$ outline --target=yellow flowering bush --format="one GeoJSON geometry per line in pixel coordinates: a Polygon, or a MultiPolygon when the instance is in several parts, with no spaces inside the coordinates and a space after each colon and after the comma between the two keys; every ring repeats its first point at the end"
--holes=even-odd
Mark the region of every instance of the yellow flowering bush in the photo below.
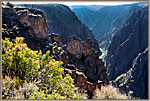
{"type": "Polygon", "coordinates": [[[16,39],[14,43],[10,41],[9,37],[4,39],[6,40],[2,40],[2,51],[3,49],[2,59],[3,71],[2,69],[3,77],[4,79],[6,75],[11,77],[14,78],[14,77],[17,78],[17,83],[19,80],[19,85],[23,85],[24,81],[26,81],[39,82],[37,88],[39,90],[35,90],[29,93],[28,94],[28,98],[31,99],[78,99],[77,95],[75,93],[77,89],[74,86],[74,81],[69,74],[64,75],[64,70],[62,67],[63,62],[54,60],[52,55],[51,57],[50,55],[50,51],[48,51],[44,54],[43,55],[41,51],[34,51],[29,48],[28,48],[27,44],[23,42],[25,38],[21,37],[16,37],[16,39]]]}
{"type": "Polygon", "coordinates": [[[38,53],[38,51],[34,51],[28,48],[26,43],[23,43],[24,38],[22,37],[17,37],[15,41],[15,43],[10,42],[10,39],[9,38],[5,38],[5,40],[2,40],[2,47],[3,51],[2,58],[3,74],[4,78],[5,76],[5,74],[10,76],[12,77],[16,76],[23,80],[26,79],[30,78],[34,72],[35,74],[40,67],[39,62],[39,57],[41,54],[41,52],[38,53]]]}

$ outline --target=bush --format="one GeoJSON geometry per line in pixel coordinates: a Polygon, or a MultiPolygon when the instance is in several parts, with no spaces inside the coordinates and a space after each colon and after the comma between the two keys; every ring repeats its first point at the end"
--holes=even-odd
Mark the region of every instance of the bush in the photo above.
{"type": "Polygon", "coordinates": [[[109,86],[102,86],[101,91],[100,89],[96,89],[94,99],[131,99],[131,97],[126,95],[127,94],[122,94],[120,93],[118,88],[113,87],[112,85],[107,85],[109,86]]]}
{"type": "Polygon", "coordinates": [[[15,43],[10,42],[10,40],[9,38],[5,38],[5,40],[2,40],[2,45],[3,53],[2,57],[3,71],[2,69],[3,74],[3,78],[9,76],[13,79],[14,78],[16,78],[15,84],[18,86],[22,85],[23,88],[24,84],[25,81],[29,82],[35,82],[36,80],[37,89],[29,92],[24,98],[35,99],[76,99],[80,98],[75,93],[77,89],[73,84],[74,84],[74,81],[69,74],[67,74],[63,76],[64,72],[64,69],[60,66],[62,66],[63,62],[59,61],[57,61],[50,56],[50,51],[48,51],[44,54],[43,55],[41,51],[34,51],[28,48],[27,45],[28,44],[23,43],[24,39],[23,37],[16,37],[15,43]],[[19,84],[18,82],[19,80],[19,84]]]}
{"type": "Polygon", "coordinates": [[[17,37],[15,43],[10,42],[9,39],[10,38],[5,38],[5,40],[2,40],[2,45],[3,53],[2,58],[3,72],[3,76],[4,78],[6,74],[7,75],[13,78],[13,77],[17,77],[21,80],[30,79],[34,73],[36,73],[40,67],[39,60],[39,58],[41,54],[41,52],[38,53],[38,51],[34,51],[28,48],[27,45],[28,44],[23,43],[24,38],[22,37],[17,37]]]}

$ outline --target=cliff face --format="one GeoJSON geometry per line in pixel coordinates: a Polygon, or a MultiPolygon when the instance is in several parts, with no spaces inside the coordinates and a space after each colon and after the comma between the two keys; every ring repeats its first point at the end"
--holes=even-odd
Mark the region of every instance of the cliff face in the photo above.
{"type": "MultiPolygon", "coordinates": [[[[42,12],[34,9],[29,9],[31,10],[24,8],[17,8],[13,9],[9,8],[3,8],[3,17],[4,21],[3,19],[4,22],[2,23],[9,25],[9,26],[15,24],[17,22],[19,23],[20,22],[24,27],[29,29],[29,34],[32,36],[36,36],[38,38],[47,38],[49,34],[48,25],[47,25],[45,17],[43,17],[40,13],[42,12]],[[32,13],[35,12],[34,11],[38,13],[36,14],[32,13]]],[[[15,25],[14,28],[16,27],[15,25]]]]}
{"type": "MultiPolygon", "coordinates": [[[[138,64],[137,65],[132,67],[137,69],[134,71],[133,75],[130,76],[134,76],[134,78],[135,82],[139,82],[139,80],[145,78],[143,77],[148,77],[147,71],[148,67],[146,59],[148,59],[148,55],[144,55],[144,57],[140,59],[142,64],[146,64],[144,65],[140,65],[137,60],[137,63],[135,59],[135,61],[133,61],[138,55],[138,54],[143,52],[148,46],[148,9],[149,8],[145,7],[144,8],[136,12],[130,17],[126,23],[119,31],[114,37],[110,46],[108,50],[108,54],[106,58],[105,57],[106,62],[106,66],[108,70],[109,75],[109,80],[114,80],[119,76],[123,76],[122,74],[127,72],[132,66],[132,64],[138,64]],[[142,70],[144,74],[140,73],[141,71],[142,70]],[[139,75],[141,76],[138,76],[139,75]]],[[[137,85],[133,85],[135,86],[134,89],[132,89],[135,93],[137,97],[146,98],[143,96],[144,97],[140,96],[144,94],[145,94],[146,91],[144,89],[146,88],[141,86],[143,86],[147,84],[147,81],[143,81],[143,82],[139,84],[135,83],[137,85]],[[143,91],[141,95],[141,92],[136,90],[135,89],[135,88],[139,89],[139,85],[143,91]]],[[[132,86],[131,89],[133,86],[132,84],[132,86]]]]}
{"type": "Polygon", "coordinates": [[[12,8],[4,7],[2,10],[2,21],[3,19],[2,25],[3,29],[2,30],[3,34],[2,36],[4,40],[6,38],[4,37],[9,37],[13,42],[16,37],[24,37],[25,39],[25,43],[27,43],[28,47],[29,47],[33,50],[37,50],[41,49],[43,53],[46,46],[46,41],[48,40],[49,32],[48,26],[46,22],[46,17],[45,19],[44,13],[39,10],[34,9],[22,8],[12,8]]]}
{"type": "MultiPolygon", "coordinates": [[[[15,42],[15,38],[18,37],[24,37],[25,39],[25,43],[27,43],[28,47],[32,49],[33,50],[38,50],[40,49],[44,53],[49,50],[50,50],[50,55],[54,56],[55,61],[56,60],[63,61],[64,75],[67,73],[71,75],[75,82],[75,86],[79,87],[80,92],[89,94],[88,95],[91,99],[94,94],[96,87],[101,88],[101,85],[108,85],[109,83],[106,71],[106,69],[103,62],[98,57],[99,52],[96,52],[96,51],[92,49],[92,39],[85,39],[85,41],[80,41],[82,40],[76,37],[70,37],[68,42],[63,46],[59,38],[64,38],[66,37],[61,37],[57,34],[53,34],[49,35],[49,30],[47,25],[45,16],[43,12],[39,10],[27,8],[3,8],[2,17],[3,22],[2,25],[2,35],[4,40],[6,36],[10,38],[12,42],[15,42]],[[8,12],[10,13],[5,13],[8,12]]],[[[37,86],[39,85],[37,82],[37,86]]]]}
{"type": "Polygon", "coordinates": [[[102,82],[106,85],[108,85],[109,81],[108,83],[107,73],[106,75],[106,69],[104,65],[104,61],[103,63],[102,60],[100,60],[98,56],[99,53],[94,51],[91,47],[92,45],[92,40],[90,39],[85,40],[87,41],[81,42],[81,40],[75,37],[70,37],[68,44],[67,42],[66,50],[74,56],[71,58],[69,58],[69,62],[72,63],[74,63],[77,67],[77,68],[83,72],[84,72],[87,77],[87,80],[93,83],[99,81],[97,80],[104,81],[102,82]]]}
{"type": "Polygon", "coordinates": [[[19,20],[25,27],[34,27],[32,28],[31,28],[30,33],[32,35],[34,35],[39,38],[47,38],[48,36],[48,30],[49,32],[48,28],[47,23],[46,23],[41,15],[36,15],[27,10],[25,11],[20,11],[19,14],[20,20],[19,20]]]}
{"type": "Polygon", "coordinates": [[[62,44],[66,44],[69,40],[70,35],[71,36],[75,36],[79,37],[82,41],[86,40],[87,38],[91,38],[93,40],[93,44],[92,47],[96,50],[98,50],[98,46],[97,42],[92,34],[92,31],[88,29],[85,25],[80,22],[76,16],[67,6],[59,4],[45,4],[43,5],[20,5],[22,6],[35,8],[40,9],[45,13],[47,19],[47,23],[49,27],[50,31],[50,35],[51,33],[55,33],[59,34],[60,38],[60,42],[61,40],[62,44]]]}
{"type": "Polygon", "coordinates": [[[132,96],[144,99],[147,99],[148,97],[148,49],[147,47],[144,51],[144,52],[138,54],[138,56],[133,60],[132,67],[128,70],[126,74],[120,78],[117,79],[114,84],[117,85],[120,89],[121,87],[121,90],[126,92],[133,91],[132,96]]]}
{"type": "Polygon", "coordinates": [[[92,30],[93,34],[102,48],[106,50],[107,50],[110,44],[113,37],[117,32],[125,23],[130,16],[136,11],[142,8],[143,7],[138,5],[141,3],[137,4],[139,3],[135,4],[125,5],[113,6],[98,6],[97,8],[99,7],[99,9],[96,9],[95,7],[95,10],[91,9],[89,9],[93,7],[84,6],[80,7],[75,7],[73,6],[71,7],[73,12],[74,12],[81,21],[84,24],[90,29],[92,30]]]}

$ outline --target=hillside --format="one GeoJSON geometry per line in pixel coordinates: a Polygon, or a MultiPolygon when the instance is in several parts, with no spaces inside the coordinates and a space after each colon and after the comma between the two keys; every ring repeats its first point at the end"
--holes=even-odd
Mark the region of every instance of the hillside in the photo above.
{"type": "Polygon", "coordinates": [[[71,7],[73,12],[74,12],[84,25],[85,24],[91,31],[92,29],[93,34],[97,40],[100,45],[100,47],[104,49],[105,50],[107,50],[110,44],[113,37],[117,32],[125,23],[130,16],[137,10],[142,8],[144,6],[140,5],[137,3],[135,4],[126,5],[110,6],[104,6],[98,5],[100,6],[95,6],[96,10],[91,9],[94,8],[89,6],[75,7],[74,9],[74,6],[71,7]],[[100,9],[97,9],[98,8],[100,9]]]}
{"type": "MultiPolygon", "coordinates": [[[[125,75],[122,75],[127,73],[128,72],[133,72],[133,74],[127,75],[125,77],[128,83],[129,89],[133,90],[133,95],[137,97],[143,98],[147,98],[147,90],[145,90],[145,86],[147,85],[148,81],[146,78],[148,77],[147,68],[148,68],[147,59],[148,61],[148,56],[147,52],[144,52],[145,50],[148,46],[148,9],[149,8],[145,7],[143,9],[136,11],[138,12],[133,13],[131,17],[127,20],[126,24],[122,27],[114,37],[112,40],[112,42],[109,47],[107,57],[105,58],[106,62],[106,66],[109,74],[109,80],[114,80],[118,77],[120,76],[121,77],[125,75]],[[140,80],[144,79],[145,77],[145,80],[140,82],[143,82],[139,84],[136,83],[140,80]],[[131,80],[130,82],[129,78],[130,78],[132,77],[133,81],[131,80]],[[138,55],[140,54],[145,54],[141,56],[138,55]],[[142,93],[141,95],[141,90],[139,89],[142,89],[142,93]],[[131,85],[134,83],[136,85],[131,85]],[[134,68],[135,70],[132,69],[134,68]],[[140,62],[139,60],[140,58],[140,62]]],[[[124,82],[123,85],[126,84],[126,81],[122,81],[124,82]]]]}

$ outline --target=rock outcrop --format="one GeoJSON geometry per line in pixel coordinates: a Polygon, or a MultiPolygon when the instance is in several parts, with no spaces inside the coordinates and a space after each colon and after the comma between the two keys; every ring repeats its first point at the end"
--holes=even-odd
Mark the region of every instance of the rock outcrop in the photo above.
{"type": "Polygon", "coordinates": [[[81,41],[79,38],[75,37],[70,37],[68,43],[67,42],[67,47],[66,47],[68,52],[72,53],[76,58],[80,58],[81,60],[82,56],[84,56],[90,55],[94,54],[94,50],[92,48],[92,39],[86,39],[85,42],[81,41]]]}
{"type": "Polygon", "coordinates": [[[87,93],[88,94],[90,99],[92,98],[95,92],[96,88],[102,89],[101,88],[101,86],[104,85],[103,81],[98,80],[97,82],[93,83],[89,82],[87,79],[87,78],[84,73],[80,72],[79,73],[76,69],[74,70],[66,69],[65,67],[65,73],[67,73],[71,75],[75,82],[75,85],[80,89],[78,89],[80,93],[87,93]]]}
{"type": "Polygon", "coordinates": [[[33,50],[37,50],[41,49],[43,53],[44,52],[47,42],[48,44],[49,32],[48,25],[47,25],[45,16],[43,12],[39,10],[26,8],[11,8],[5,7],[7,8],[2,8],[2,21],[3,19],[2,26],[2,31],[3,35],[2,36],[4,40],[6,38],[4,37],[9,37],[12,41],[17,37],[24,37],[26,42],[28,46],[29,47],[33,50]]]}
{"type": "Polygon", "coordinates": [[[47,21],[48,27],[49,25],[50,33],[50,34],[55,33],[59,35],[60,36],[60,40],[62,44],[66,44],[69,40],[70,35],[71,36],[75,36],[79,37],[82,41],[84,41],[88,38],[91,38],[93,40],[93,44],[92,45],[93,49],[98,50],[99,50],[97,41],[96,40],[93,35],[91,30],[90,30],[83,24],[81,22],[76,16],[75,13],[70,10],[69,7],[61,4],[46,4],[42,5],[38,4],[31,5],[33,4],[28,5],[25,4],[21,5],[20,6],[36,8],[41,10],[45,13],[47,21]]]}
{"type": "MultiPolygon", "coordinates": [[[[114,80],[119,76],[120,76],[124,73],[125,73],[132,67],[133,61],[138,55],[138,54],[143,52],[148,46],[148,8],[147,6],[140,10],[139,10],[132,15],[128,20],[126,23],[114,37],[111,44],[109,48],[107,57],[105,58],[106,62],[106,66],[108,70],[109,75],[109,80],[114,80]]],[[[135,79],[136,82],[138,82],[146,77],[148,77],[148,74],[142,75],[141,76],[141,77],[138,76],[141,70],[142,67],[143,69],[143,73],[147,71],[148,65],[138,65],[140,66],[135,66],[134,68],[138,68],[136,70],[137,74],[134,79],[135,79]]],[[[138,91],[134,89],[132,90],[137,94],[134,96],[144,98],[144,95],[143,97],[141,96],[140,95],[146,94],[145,87],[142,87],[142,85],[146,85],[147,83],[144,81],[143,83],[134,85],[138,90],[140,84],[142,90],[138,91]],[[144,90],[143,94],[140,92],[144,90]]],[[[146,63],[146,57],[148,60],[148,56],[145,55],[145,58],[141,58],[141,62],[144,64],[146,63]],[[142,60],[143,59],[145,60],[142,60]]],[[[135,60],[134,62],[136,62],[135,60]]],[[[132,74],[131,76],[133,76],[132,74]]]]}
{"type": "Polygon", "coordinates": [[[84,42],[82,41],[78,38],[74,37],[70,37],[69,41],[66,46],[66,52],[67,50],[69,54],[70,52],[72,56],[73,54],[72,58],[69,58],[69,63],[75,63],[75,64],[79,70],[80,69],[83,73],[84,72],[87,77],[89,81],[94,83],[95,82],[98,80],[104,81],[105,84],[108,85],[108,80],[105,67],[103,61],[99,59],[98,55],[99,53],[94,51],[91,46],[92,46],[92,40],[90,39],[88,39],[84,42]]]}
{"type": "Polygon", "coordinates": [[[19,21],[24,27],[29,28],[28,30],[30,35],[32,36],[36,36],[38,38],[48,38],[49,32],[48,25],[47,25],[45,17],[44,18],[41,14],[40,15],[41,11],[33,9],[30,9],[30,10],[26,8],[13,8],[15,9],[9,8],[3,8],[3,12],[2,12],[4,17],[3,18],[4,23],[8,24],[6,25],[11,25],[15,24],[15,21],[18,20],[19,20],[19,21]],[[32,12],[36,12],[36,14],[35,14],[32,12]]]}
{"type": "Polygon", "coordinates": [[[31,27],[31,29],[29,31],[31,35],[34,35],[38,38],[47,38],[49,34],[48,26],[46,22],[45,22],[43,17],[40,15],[36,15],[32,13],[28,10],[23,10],[25,11],[21,11],[17,12],[19,13],[19,18],[20,16],[19,21],[26,27],[31,27]]]}
{"type": "MultiPolygon", "coordinates": [[[[62,69],[63,67],[65,72],[65,76],[67,73],[71,75],[75,82],[75,86],[79,87],[80,92],[83,92],[88,94],[89,98],[93,98],[92,97],[96,88],[96,87],[101,88],[101,85],[108,85],[109,83],[104,64],[98,57],[99,52],[95,52],[95,51],[92,46],[93,40],[94,39],[85,39],[85,41],[80,41],[82,40],[76,37],[70,37],[69,40],[66,45],[63,45],[60,40],[60,36],[58,34],[54,34],[48,35],[46,20],[43,13],[40,11],[35,9],[23,8],[3,8],[3,14],[2,12],[3,21],[3,25],[2,23],[3,28],[2,30],[3,38],[8,37],[10,38],[12,42],[14,42],[16,37],[24,37],[25,39],[25,43],[27,43],[28,47],[32,49],[33,50],[42,50],[42,53],[44,53],[49,50],[50,50],[50,55],[54,56],[55,61],[56,60],[63,61],[64,65],[63,63],[62,69]],[[10,15],[5,14],[7,11],[10,15]],[[41,29],[43,29],[42,31],[41,33],[41,29]]],[[[37,86],[39,85],[38,83],[37,86]]]]}
{"type": "MultiPolygon", "coordinates": [[[[56,58],[54,59],[58,60],[56,59],[63,61],[64,64],[63,65],[65,69],[65,73],[67,73],[71,75],[74,80],[77,87],[79,87],[81,93],[85,92],[89,94],[89,98],[92,98],[93,95],[96,88],[96,87],[101,88],[101,85],[108,85],[109,83],[107,75],[105,65],[104,67],[104,62],[98,58],[98,52],[95,52],[92,48],[92,39],[86,39],[86,41],[85,42],[80,40],[79,38],[75,37],[70,37],[69,40],[66,45],[63,46],[63,49],[66,50],[58,53],[60,54],[55,54],[56,58]]],[[[51,39],[58,43],[56,44],[59,45],[60,41],[59,42],[58,35],[53,33],[51,39]]],[[[57,53],[59,52],[54,52],[57,53]]],[[[57,49],[56,51],[58,51],[57,49]]]]}

